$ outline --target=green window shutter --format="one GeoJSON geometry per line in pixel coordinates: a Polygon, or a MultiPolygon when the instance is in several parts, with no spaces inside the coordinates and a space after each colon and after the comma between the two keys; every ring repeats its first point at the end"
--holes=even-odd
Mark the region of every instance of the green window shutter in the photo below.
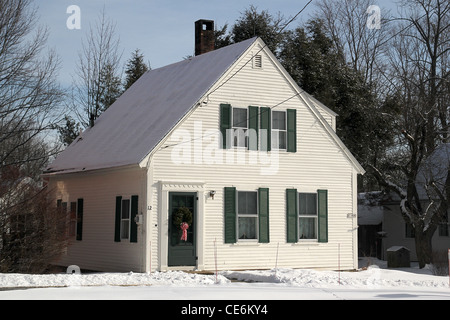
{"type": "Polygon", "coordinates": [[[135,223],[135,219],[138,213],[138,196],[132,196],[131,199],[131,211],[130,222],[131,226],[130,235],[130,242],[135,243],[137,243],[137,236],[138,226],[136,222],[135,223]]]}
{"type": "Polygon", "coordinates": [[[76,240],[81,241],[82,239],[83,219],[83,210],[84,200],[82,199],[78,199],[77,202],[77,212],[76,231],[76,240]]]}
{"type": "Polygon", "coordinates": [[[248,113],[249,117],[249,142],[248,149],[251,150],[258,150],[259,122],[259,108],[254,106],[250,106],[249,109],[248,113]]]}
{"type": "Polygon", "coordinates": [[[287,112],[287,152],[297,152],[297,142],[296,135],[297,137],[296,129],[297,125],[296,116],[296,109],[288,109],[287,112]]]}
{"type": "Polygon", "coordinates": [[[259,243],[270,243],[269,236],[270,231],[269,226],[269,188],[260,188],[259,191],[259,197],[258,195],[259,201],[259,243]]]}
{"type": "Polygon", "coordinates": [[[298,242],[298,230],[297,232],[298,226],[298,208],[297,204],[298,200],[298,196],[297,189],[286,189],[286,208],[287,240],[288,243],[294,243],[298,242]]]}
{"type": "Polygon", "coordinates": [[[224,191],[224,229],[225,243],[236,243],[236,188],[232,187],[226,187],[224,191]]]}
{"type": "Polygon", "coordinates": [[[270,151],[271,149],[271,109],[267,107],[261,107],[260,110],[260,128],[261,130],[259,136],[260,134],[261,140],[261,148],[259,148],[263,151],[270,151]]]}
{"type": "Polygon", "coordinates": [[[232,108],[230,104],[221,104],[220,107],[220,129],[222,136],[222,144],[221,144],[223,149],[227,149],[230,148],[232,142],[230,138],[228,138],[227,130],[232,129],[232,108]]]}
{"type": "Polygon", "coordinates": [[[120,232],[121,218],[122,198],[121,196],[117,196],[116,199],[115,219],[115,232],[114,241],[117,242],[121,242],[121,236],[120,232]]]}
{"type": "Polygon", "coordinates": [[[318,242],[324,243],[328,242],[328,191],[326,190],[318,190],[318,242]]]}

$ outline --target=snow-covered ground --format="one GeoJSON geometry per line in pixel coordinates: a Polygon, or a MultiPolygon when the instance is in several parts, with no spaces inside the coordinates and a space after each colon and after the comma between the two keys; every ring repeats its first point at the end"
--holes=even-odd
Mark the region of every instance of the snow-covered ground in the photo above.
{"type": "MultiPolygon", "coordinates": [[[[354,272],[347,272],[283,269],[260,271],[221,272],[217,275],[206,275],[176,271],[168,272],[156,272],[151,274],[129,273],[56,274],[42,275],[0,274],[0,300],[15,299],[63,299],[90,299],[177,300],[300,300],[389,299],[415,299],[450,300],[449,276],[436,276],[427,268],[421,270],[416,267],[396,269],[387,269],[382,261],[374,261],[378,263],[354,272]]],[[[368,262],[362,261],[362,266],[368,262]]]]}

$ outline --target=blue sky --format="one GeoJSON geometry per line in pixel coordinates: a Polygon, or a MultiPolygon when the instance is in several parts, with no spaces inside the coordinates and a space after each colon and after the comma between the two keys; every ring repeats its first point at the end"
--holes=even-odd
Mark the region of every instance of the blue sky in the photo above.
{"type": "MultiPolygon", "coordinates": [[[[48,44],[50,48],[55,49],[61,60],[60,80],[62,85],[70,85],[71,77],[75,72],[75,67],[82,41],[89,30],[90,25],[94,25],[104,7],[108,17],[116,23],[117,35],[120,39],[120,49],[123,53],[122,61],[128,60],[135,49],[139,48],[153,69],[160,67],[182,60],[185,56],[194,54],[194,22],[199,19],[214,19],[217,26],[222,26],[226,23],[232,25],[240,16],[242,12],[252,4],[260,10],[267,10],[274,15],[279,12],[287,18],[292,17],[305,6],[308,0],[228,0],[224,1],[212,0],[77,0],[36,0],[35,4],[39,7],[39,23],[48,26],[50,34],[48,44]],[[69,30],[65,23],[71,14],[65,13],[70,5],[77,5],[81,10],[81,30],[69,30]]],[[[315,9],[314,0],[297,20],[289,27],[297,27],[302,20],[306,20],[315,9]]],[[[392,1],[382,0],[374,1],[382,7],[393,9],[392,1]]]]}

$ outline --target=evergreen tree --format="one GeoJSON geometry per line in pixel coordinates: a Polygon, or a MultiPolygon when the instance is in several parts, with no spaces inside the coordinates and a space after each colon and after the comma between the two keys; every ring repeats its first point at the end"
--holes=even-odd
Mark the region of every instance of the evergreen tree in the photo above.
{"type": "Polygon", "coordinates": [[[143,54],[141,54],[139,49],[137,49],[132,53],[132,57],[128,61],[126,67],[126,72],[125,70],[126,77],[124,85],[124,90],[126,90],[132,86],[144,73],[150,70],[150,66],[144,63],[144,58],[143,54]]]}
{"type": "Polygon", "coordinates": [[[281,31],[285,23],[284,24],[285,19],[279,14],[275,17],[266,10],[259,12],[256,6],[251,5],[248,9],[246,9],[240,18],[236,22],[232,29],[232,37],[234,44],[257,36],[262,38],[272,52],[276,53],[279,46],[283,39],[284,35],[281,31]]]}
{"type": "Polygon", "coordinates": [[[80,124],[75,122],[71,117],[66,115],[64,118],[65,122],[65,126],[61,126],[57,125],[56,128],[59,134],[60,141],[65,145],[63,146],[68,146],[76,139],[79,134],[80,130],[80,124]]]}
{"type": "Polygon", "coordinates": [[[228,23],[218,29],[216,28],[214,32],[215,38],[215,49],[217,49],[228,46],[228,45],[232,44],[231,36],[227,31],[228,27],[228,23]]]}
{"type": "Polygon", "coordinates": [[[123,92],[121,86],[121,81],[120,77],[115,74],[115,70],[112,65],[108,64],[101,72],[100,77],[101,89],[101,93],[99,101],[101,105],[101,112],[102,112],[109,108],[119,97],[123,92]]]}
{"type": "Polygon", "coordinates": [[[227,32],[228,24],[215,30],[215,49],[227,46],[231,44],[236,43],[255,37],[261,37],[266,44],[270,48],[272,52],[277,53],[280,45],[284,39],[285,33],[281,32],[281,31],[285,24],[285,19],[279,14],[275,16],[269,13],[267,10],[259,11],[257,7],[252,5],[244,11],[240,17],[231,28],[231,32],[227,32]]]}
{"type": "Polygon", "coordinates": [[[381,116],[381,112],[375,112],[379,108],[377,99],[360,73],[347,64],[342,53],[333,45],[333,41],[326,35],[322,20],[312,20],[307,23],[305,28],[301,27],[287,33],[279,54],[281,62],[300,87],[330,108],[338,114],[337,133],[350,150],[362,164],[375,162],[381,147],[387,145],[393,139],[389,136],[390,124],[381,116]]]}

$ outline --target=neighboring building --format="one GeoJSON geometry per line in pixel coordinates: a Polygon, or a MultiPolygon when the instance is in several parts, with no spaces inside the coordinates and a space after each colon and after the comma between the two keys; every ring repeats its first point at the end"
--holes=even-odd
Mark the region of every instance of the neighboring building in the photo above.
{"type": "Polygon", "coordinates": [[[368,192],[358,194],[358,253],[360,257],[376,257],[381,259],[382,255],[383,218],[384,214],[384,207],[380,204],[382,195],[382,192],[368,192]]]}
{"type": "MultiPolygon", "coordinates": [[[[73,241],[66,254],[58,263],[62,265],[77,265],[83,269],[107,271],[130,271],[147,272],[153,270],[188,269],[206,270],[257,269],[279,267],[306,268],[353,269],[358,268],[357,217],[357,175],[365,172],[336,135],[336,114],[298,87],[260,38],[254,38],[221,49],[199,55],[181,62],[147,72],[128,90],[88,129],[51,164],[45,174],[59,204],[71,209],[73,221],[72,226],[73,241]],[[181,221],[188,222],[189,228],[184,231],[180,226],[181,221]]],[[[213,32],[208,23],[202,32],[213,32]]],[[[205,35],[200,42],[212,38],[205,35]]]]}
{"type": "MultiPolygon", "coordinates": [[[[369,255],[369,252],[373,252],[373,248],[381,248],[381,252],[378,252],[377,257],[387,260],[386,250],[392,247],[407,247],[410,251],[410,257],[411,261],[417,261],[414,229],[406,223],[400,212],[400,199],[395,193],[384,194],[380,192],[374,192],[372,193],[360,194],[360,198],[358,208],[358,217],[359,231],[360,255],[369,255]]],[[[441,144],[430,157],[423,162],[417,177],[417,186],[418,192],[423,208],[427,207],[429,203],[429,195],[434,201],[438,202],[440,200],[431,194],[427,194],[424,186],[430,181],[435,181],[436,185],[443,189],[450,166],[450,144],[441,144]]],[[[433,251],[444,253],[450,248],[450,234],[449,213],[447,215],[437,229],[432,239],[432,243],[433,251]]]]}

